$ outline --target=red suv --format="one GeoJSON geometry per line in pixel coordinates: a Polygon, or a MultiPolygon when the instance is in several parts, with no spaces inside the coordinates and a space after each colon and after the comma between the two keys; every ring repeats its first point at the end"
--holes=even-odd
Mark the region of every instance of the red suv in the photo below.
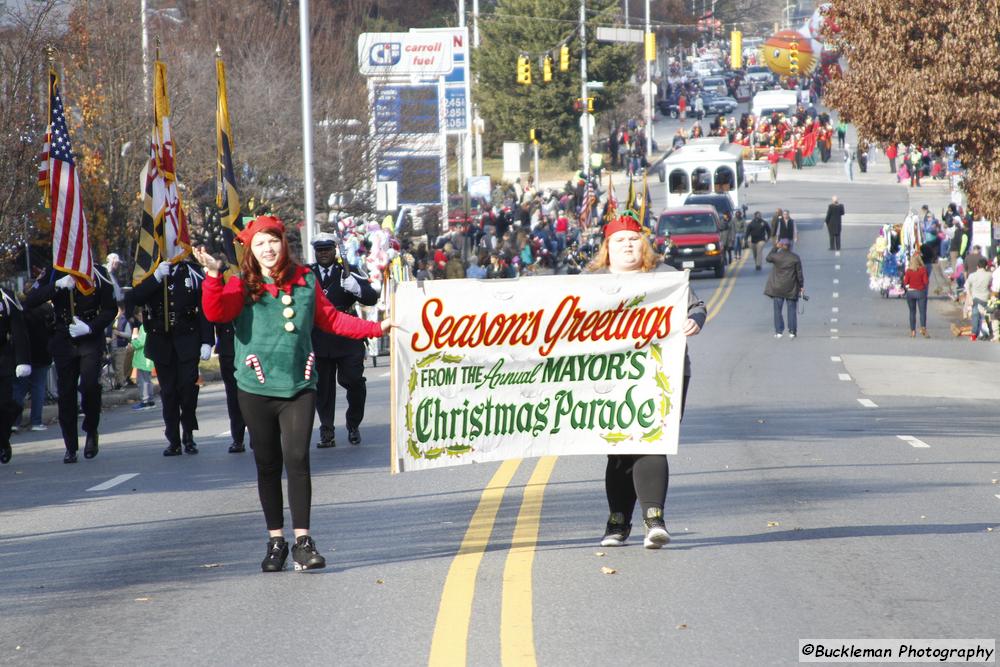
{"type": "Polygon", "coordinates": [[[714,207],[709,205],[690,205],[664,210],[659,217],[656,229],[656,249],[664,254],[664,261],[678,269],[701,270],[713,269],[717,278],[725,276],[725,259],[722,251],[721,234],[722,223],[714,207]]]}

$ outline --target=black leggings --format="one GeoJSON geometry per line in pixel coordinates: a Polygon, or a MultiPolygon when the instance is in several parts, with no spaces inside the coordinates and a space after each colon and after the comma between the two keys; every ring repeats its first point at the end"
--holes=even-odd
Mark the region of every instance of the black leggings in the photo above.
{"type": "Polygon", "coordinates": [[[287,475],[289,500],[293,529],[309,529],[311,501],[311,485],[309,455],[309,446],[315,412],[315,390],[305,390],[290,398],[268,397],[239,390],[238,394],[240,410],[247,424],[253,448],[257,470],[259,497],[269,531],[283,528],[283,501],[281,479],[283,464],[287,475]]]}
{"type": "MultiPolygon", "coordinates": [[[[662,510],[665,504],[669,480],[669,468],[666,455],[609,455],[606,470],[605,482],[607,499],[610,513],[623,513],[626,523],[630,522],[637,499],[640,504],[644,518],[651,507],[662,510]]],[[[681,417],[682,419],[690,377],[684,376],[682,394],[681,417]]]]}

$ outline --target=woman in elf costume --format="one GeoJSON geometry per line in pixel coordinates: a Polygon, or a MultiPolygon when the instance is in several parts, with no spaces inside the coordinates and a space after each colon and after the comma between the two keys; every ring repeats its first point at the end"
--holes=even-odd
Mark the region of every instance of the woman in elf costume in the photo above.
{"type": "MultiPolygon", "coordinates": [[[[609,455],[606,469],[605,484],[610,515],[601,546],[623,546],[630,534],[632,516],[637,500],[640,504],[646,531],[643,545],[648,549],[659,549],[670,541],[670,536],[665,526],[663,511],[668,487],[669,468],[666,455],[609,455]]],[[[588,268],[593,272],[622,274],[677,270],[660,262],[661,258],[655,254],[638,221],[628,210],[625,215],[607,224],[604,230],[605,239],[594,260],[588,268]]],[[[706,321],[707,313],[704,303],[690,289],[687,318],[683,327],[684,336],[697,335],[706,321]]],[[[682,417],[690,376],[690,361],[685,350],[684,376],[681,406],[682,417]]]]}
{"type": "Polygon", "coordinates": [[[241,276],[223,280],[223,263],[201,248],[193,254],[206,270],[202,299],[203,311],[210,322],[235,324],[236,378],[240,408],[249,429],[257,468],[259,495],[269,534],[267,553],[261,567],[264,572],[282,571],[290,549],[283,536],[283,500],[281,482],[283,464],[287,474],[290,511],[296,540],[291,552],[296,571],[325,568],[325,559],[318,552],[309,531],[311,492],[309,445],[314,420],[316,379],[311,334],[314,325],[327,332],[358,339],[379,337],[391,327],[389,321],[371,322],[338,312],[318,288],[313,272],[291,258],[282,221],[272,216],[257,216],[237,237],[246,248],[241,261],[241,276]]]}

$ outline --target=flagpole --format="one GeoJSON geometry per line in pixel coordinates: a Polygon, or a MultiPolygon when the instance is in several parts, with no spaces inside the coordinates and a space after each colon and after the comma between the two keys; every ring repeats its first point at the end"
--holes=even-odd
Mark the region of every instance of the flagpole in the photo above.
{"type": "Polygon", "coordinates": [[[299,0],[301,81],[303,145],[304,170],[303,174],[304,200],[304,219],[302,240],[303,254],[307,263],[311,263],[315,260],[312,244],[314,219],[315,215],[313,169],[313,128],[311,104],[311,74],[309,18],[309,0],[299,0]]]}

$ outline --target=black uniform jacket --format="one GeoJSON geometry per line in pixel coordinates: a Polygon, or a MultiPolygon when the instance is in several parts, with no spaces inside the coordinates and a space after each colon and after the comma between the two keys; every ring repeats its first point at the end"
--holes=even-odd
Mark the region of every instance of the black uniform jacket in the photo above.
{"type": "MultiPolygon", "coordinates": [[[[379,294],[371,285],[369,281],[355,276],[361,288],[360,298],[342,288],[341,283],[344,269],[338,262],[329,267],[330,274],[326,281],[323,281],[319,264],[313,264],[309,267],[315,274],[318,282],[328,299],[336,309],[342,312],[349,312],[356,302],[366,306],[373,306],[378,302],[379,294]]],[[[363,341],[350,339],[321,331],[314,327],[312,334],[313,348],[316,355],[320,357],[337,357],[356,352],[363,346],[363,341]]]]}
{"type": "Polygon", "coordinates": [[[25,308],[34,308],[48,301],[53,303],[55,324],[50,338],[49,349],[54,358],[59,359],[76,356],[78,347],[92,344],[103,350],[105,331],[114,319],[117,311],[112,284],[103,266],[96,266],[95,289],[90,295],[84,295],[77,287],[70,290],[57,288],[55,282],[69,274],[49,268],[38,278],[24,300],[25,308]],[[90,333],[74,339],[69,334],[68,327],[73,321],[74,315],[90,327],[90,333]]]}
{"type": "Polygon", "coordinates": [[[207,321],[202,311],[201,302],[203,274],[191,263],[184,261],[177,264],[161,284],[154,275],[150,275],[132,290],[131,297],[135,305],[143,306],[143,320],[147,333],[145,355],[156,364],[167,363],[171,357],[171,349],[175,350],[178,361],[190,361],[199,357],[201,344],[215,344],[213,325],[207,321]]]}
{"type": "Polygon", "coordinates": [[[30,346],[23,315],[20,304],[4,291],[0,289],[0,376],[14,376],[16,365],[30,364],[30,346]]]}

